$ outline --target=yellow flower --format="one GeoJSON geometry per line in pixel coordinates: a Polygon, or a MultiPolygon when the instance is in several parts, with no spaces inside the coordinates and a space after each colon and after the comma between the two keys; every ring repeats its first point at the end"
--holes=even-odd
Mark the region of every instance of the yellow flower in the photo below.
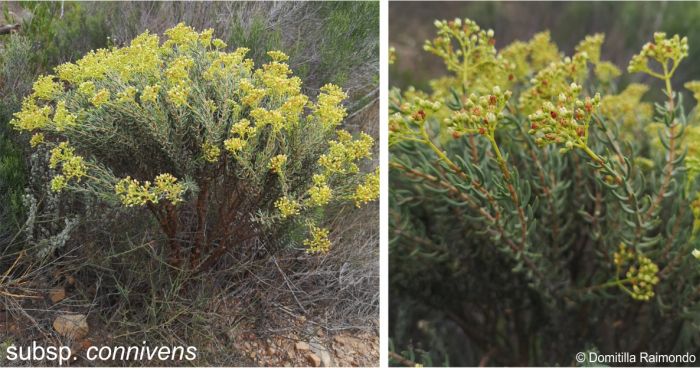
{"type": "Polygon", "coordinates": [[[202,148],[205,160],[211,163],[217,162],[221,152],[220,148],[218,146],[210,144],[211,143],[205,142],[207,143],[204,143],[202,148]]]}
{"type": "Polygon", "coordinates": [[[44,137],[43,133],[37,133],[33,135],[30,140],[30,146],[33,148],[44,142],[44,137]]]}
{"type": "Polygon", "coordinates": [[[94,83],[90,81],[86,82],[83,82],[79,84],[78,90],[80,93],[86,96],[90,96],[94,95],[96,88],[94,83]]]}
{"type": "Polygon", "coordinates": [[[337,126],[344,119],[347,114],[345,107],[341,105],[342,101],[347,98],[347,94],[344,93],[340,87],[330,84],[328,84],[322,87],[315,107],[314,108],[314,112],[322,126],[327,129],[337,126]]]}
{"type": "Polygon", "coordinates": [[[182,196],[185,190],[184,185],[180,183],[178,183],[176,178],[172,175],[167,173],[159,174],[155,179],[155,186],[153,189],[153,194],[160,198],[164,198],[171,202],[172,204],[176,204],[183,201],[182,196]]]}
{"type": "Polygon", "coordinates": [[[303,243],[306,247],[308,253],[326,253],[330,250],[331,243],[328,237],[330,232],[326,229],[317,227],[311,224],[309,227],[310,238],[303,241],[303,243]]]}
{"type": "Polygon", "coordinates": [[[596,66],[594,70],[597,79],[604,83],[607,83],[621,75],[621,71],[617,67],[616,65],[610,62],[599,62],[596,66]]]}
{"type": "Polygon", "coordinates": [[[280,51],[268,51],[267,54],[273,61],[278,62],[284,62],[288,60],[290,58],[286,54],[280,51]]]}
{"type": "Polygon", "coordinates": [[[366,175],[363,184],[361,184],[357,187],[353,196],[354,201],[356,206],[359,207],[363,204],[373,201],[379,198],[380,185],[379,168],[374,173],[366,175]]]}
{"type": "Polygon", "coordinates": [[[275,206],[280,212],[281,217],[285,218],[297,215],[300,213],[300,204],[296,201],[286,196],[280,198],[276,201],[275,206]]]}
{"type": "Polygon", "coordinates": [[[66,108],[66,104],[64,100],[62,100],[57,103],[53,119],[54,128],[59,132],[65,130],[65,128],[74,126],[76,123],[76,116],[68,112],[66,108]]]}
{"type": "Polygon", "coordinates": [[[134,98],[137,92],[135,87],[131,86],[130,86],[125,89],[117,94],[117,101],[120,103],[128,103],[135,102],[134,98]]]}
{"type": "Polygon", "coordinates": [[[217,38],[212,41],[212,45],[217,49],[222,49],[226,47],[227,46],[225,42],[222,40],[217,38]]]}
{"type": "Polygon", "coordinates": [[[141,97],[141,101],[144,102],[151,102],[153,103],[157,102],[158,95],[160,91],[160,85],[156,84],[154,85],[145,87],[142,92],[141,97]]]}
{"type": "Polygon", "coordinates": [[[110,97],[110,91],[106,89],[102,88],[104,89],[101,89],[95,94],[91,100],[91,102],[94,106],[98,107],[108,102],[110,97]]]}
{"type": "Polygon", "coordinates": [[[62,175],[57,175],[52,178],[52,179],[50,183],[51,190],[54,192],[59,192],[61,191],[66,187],[67,183],[66,178],[62,175]]]}
{"type": "Polygon", "coordinates": [[[39,107],[32,98],[28,97],[23,100],[22,109],[18,112],[14,114],[14,118],[10,121],[10,125],[14,126],[17,129],[31,131],[44,128],[50,121],[49,116],[52,109],[48,106],[39,107]]]}
{"type": "Polygon", "coordinates": [[[186,49],[194,43],[198,41],[200,36],[192,27],[187,26],[181,22],[174,27],[165,31],[165,35],[169,38],[162,46],[166,48],[171,48],[174,46],[178,46],[186,49]]]}
{"type": "Polygon", "coordinates": [[[38,98],[45,100],[50,100],[56,95],[62,91],[61,84],[54,82],[54,75],[46,75],[39,77],[33,86],[33,95],[38,98]]]}
{"type": "Polygon", "coordinates": [[[332,190],[326,183],[321,185],[314,185],[309,189],[310,203],[313,206],[323,206],[329,203],[332,198],[332,190]]]}
{"type": "Polygon", "coordinates": [[[247,143],[246,141],[240,138],[234,137],[235,138],[230,138],[224,141],[224,145],[225,149],[231,153],[235,153],[242,150],[242,149],[246,147],[247,143]]]}
{"type": "Polygon", "coordinates": [[[165,75],[168,81],[173,84],[177,84],[182,83],[189,80],[189,72],[191,68],[194,64],[194,60],[187,56],[180,56],[173,60],[165,71],[165,75]]]}
{"type": "Polygon", "coordinates": [[[184,106],[182,105],[187,105],[190,91],[190,88],[182,84],[177,84],[177,85],[168,90],[167,93],[169,100],[174,106],[179,107],[184,106]]]}
{"type": "Polygon", "coordinates": [[[576,46],[575,50],[577,53],[581,53],[585,52],[592,63],[596,64],[600,61],[601,47],[604,41],[605,37],[601,32],[596,34],[587,36],[576,46]]]}
{"type": "Polygon", "coordinates": [[[700,81],[691,81],[684,84],[684,87],[692,92],[695,99],[700,102],[700,81]]]}
{"type": "Polygon", "coordinates": [[[273,172],[278,173],[282,173],[283,171],[283,167],[285,164],[287,160],[287,156],[285,155],[278,155],[273,157],[272,157],[269,164],[269,167],[273,172]]]}

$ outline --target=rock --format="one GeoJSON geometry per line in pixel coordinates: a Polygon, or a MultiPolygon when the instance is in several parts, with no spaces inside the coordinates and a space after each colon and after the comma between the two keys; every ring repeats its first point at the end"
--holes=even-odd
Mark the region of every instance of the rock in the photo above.
{"type": "Polygon", "coordinates": [[[273,347],[272,346],[268,346],[266,350],[267,354],[270,355],[275,355],[276,351],[277,350],[273,347]]]}
{"type": "Polygon", "coordinates": [[[310,365],[311,366],[315,367],[319,367],[321,363],[321,358],[319,358],[316,354],[312,353],[309,353],[307,356],[307,360],[310,365]]]}
{"type": "Polygon", "coordinates": [[[332,360],[331,355],[327,348],[316,338],[312,338],[310,342],[310,347],[312,352],[319,356],[324,367],[330,367],[335,365],[332,360]]]}
{"type": "Polygon", "coordinates": [[[310,349],[309,344],[307,344],[306,342],[298,341],[295,346],[296,350],[300,352],[307,351],[310,349]]]}
{"type": "Polygon", "coordinates": [[[49,291],[49,295],[50,299],[54,304],[59,302],[64,299],[65,299],[66,295],[66,293],[64,288],[54,288],[49,291]]]}
{"type": "Polygon", "coordinates": [[[57,317],[53,322],[53,326],[59,335],[76,340],[84,338],[88,334],[89,328],[87,322],[87,316],[80,314],[64,314],[57,317]]]}

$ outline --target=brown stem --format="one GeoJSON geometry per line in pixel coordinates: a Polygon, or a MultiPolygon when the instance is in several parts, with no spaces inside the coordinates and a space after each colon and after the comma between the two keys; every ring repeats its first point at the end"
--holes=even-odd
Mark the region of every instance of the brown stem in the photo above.
{"type": "Polygon", "coordinates": [[[205,181],[202,185],[197,198],[196,208],[197,218],[197,225],[195,237],[195,241],[193,247],[190,260],[191,266],[194,269],[199,262],[204,244],[206,244],[205,224],[207,215],[207,199],[209,191],[209,183],[205,181]]]}

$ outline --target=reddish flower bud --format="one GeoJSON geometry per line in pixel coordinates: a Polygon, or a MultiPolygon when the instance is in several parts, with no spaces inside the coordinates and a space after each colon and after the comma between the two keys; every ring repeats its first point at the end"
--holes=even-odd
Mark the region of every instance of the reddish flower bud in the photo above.
{"type": "Polygon", "coordinates": [[[555,111],[551,111],[550,114],[550,116],[554,119],[556,119],[558,115],[557,114],[555,111]]]}
{"type": "Polygon", "coordinates": [[[461,137],[461,133],[457,132],[458,131],[453,131],[452,134],[453,139],[459,139],[461,137]]]}

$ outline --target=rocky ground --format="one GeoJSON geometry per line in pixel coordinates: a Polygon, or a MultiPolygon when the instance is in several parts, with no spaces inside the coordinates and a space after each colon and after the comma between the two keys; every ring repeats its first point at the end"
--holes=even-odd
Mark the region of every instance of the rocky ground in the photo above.
{"type": "MultiPolygon", "coordinates": [[[[303,316],[295,315],[287,311],[268,315],[267,328],[262,328],[253,321],[239,323],[232,326],[221,340],[209,342],[226,352],[224,365],[249,366],[261,366],[362,367],[373,367],[379,365],[379,341],[376,329],[362,329],[329,331],[318,321],[308,320],[303,316]]],[[[51,323],[43,333],[32,337],[44,345],[69,345],[76,359],[71,364],[84,364],[82,357],[86,349],[92,346],[114,345],[114,341],[103,326],[99,326],[94,319],[90,320],[88,316],[60,308],[46,315],[51,323]]],[[[25,328],[27,322],[13,317],[0,307],[0,346],[27,339],[25,328]]],[[[64,288],[49,289],[42,299],[46,306],[60,304],[67,296],[64,288]]],[[[200,346],[202,354],[207,355],[211,353],[211,346],[200,346]]],[[[214,362],[225,357],[209,357],[208,362],[214,362]]],[[[5,364],[4,357],[0,353],[0,366],[5,364]]],[[[376,319],[371,325],[378,326],[376,319]]],[[[230,313],[234,308],[227,309],[230,313]]]]}
{"type": "Polygon", "coordinates": [[[376,332],[356,332],[344,331],[331,334],[326,333],[321,329],[317,329],[315,333],[302,336],[295,332],[278,334],[267,338],[260,338],[253,333],[243,332],[237,334],[234,338],[233,347],[240,354],[250,359],[250,363],[260,366],[301,366],[324,367],[378,366],[379,358],[379,341],[376,332]]]}

